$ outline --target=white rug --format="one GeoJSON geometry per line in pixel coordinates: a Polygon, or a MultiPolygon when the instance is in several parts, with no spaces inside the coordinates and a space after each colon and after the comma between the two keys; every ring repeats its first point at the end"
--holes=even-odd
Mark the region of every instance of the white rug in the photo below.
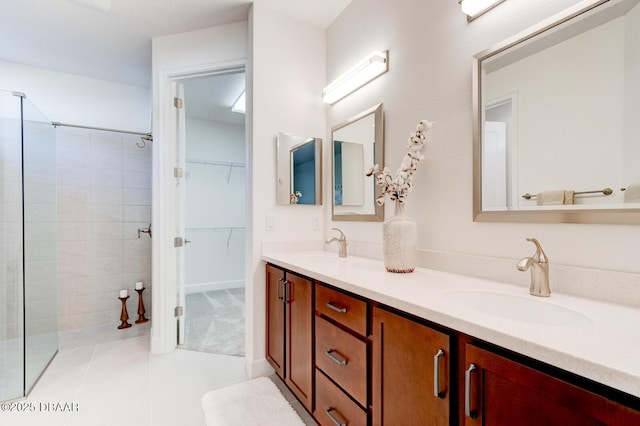
{"type": "Polygon", "coordinates": [[[207,426],[305,426],[305,424],[287,401],[273,382],[268,378],[263,377],[240,383],[223,388],[211,391],[204,395],[201,400],[207,426]]]}

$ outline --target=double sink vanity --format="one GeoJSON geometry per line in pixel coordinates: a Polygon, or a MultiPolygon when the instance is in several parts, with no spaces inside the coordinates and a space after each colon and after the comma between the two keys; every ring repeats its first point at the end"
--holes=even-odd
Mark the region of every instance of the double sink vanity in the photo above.
{"type": "Polygon", "coordinates": [[[315,251],[263,253],[267,267],[267,359],[310,413],[323,425],[454,425],[533,425],[640,424],[640,330],[640,313],[637,309],[555,293],[546,299],[530,296],[527,288],[421,268],[410,274],[388,274],[381,261],[352,256],[340,259],[336,253],[315,251]]]}

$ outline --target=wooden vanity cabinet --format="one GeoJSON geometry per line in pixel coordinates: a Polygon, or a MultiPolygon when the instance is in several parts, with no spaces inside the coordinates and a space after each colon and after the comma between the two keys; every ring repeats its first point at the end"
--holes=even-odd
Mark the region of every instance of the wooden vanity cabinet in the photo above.
{"type": "Polygon", "coordinates": [[[306,408],[311,413],[313,398],[313,282],[297,274],[277,268],[271,265],[266,265],[266,358],[286,384],[306,408]]]}
{"type": "Polygon", "coordinates": [[[314,416],[321,426],[334,426],[340,424],[355,426],[359,425],[368,426],[369,384],[369,351],[370,343],[367,338],[368,310],[368,302],[321,284],[317,284],[315,299],[315,326],[316,398],[314,416]]]}
{"type": "Polygon", "coordinates": [[[515,425],[522,426],[616,425],[623,426],[640,425],[640,413],[604,397],[512,360],[467,343],[465,349],[466,355],[465,384],[462,394],[461,402],[465,405],[464,426],[484,425],[489,426],[515,425]]]}
{"type": "Polygon", "coordinates": [[[450,425],[450,397],[452,388],[450,384],[450,345],[449,336],[420,323],[378,307],[374,307],[372,317],[372,409],[374,426],[417,425],[450,425]]]}

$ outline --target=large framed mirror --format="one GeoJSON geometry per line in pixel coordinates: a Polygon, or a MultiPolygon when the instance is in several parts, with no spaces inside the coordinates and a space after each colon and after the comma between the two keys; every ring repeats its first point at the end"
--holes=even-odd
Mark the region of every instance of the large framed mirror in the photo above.
{"type": "Polygon", "coordinates": [[[286,133],[278,133],[276,141],[277,163],[277,205],[322,205],[322,142],[321,138],[298,136],[286,133]]]}
{"type": "Polygon", "coordinates": [[[366,171],[376,163],[384,168],[384,129],[382,104],[379,104],[344,122],[332,127],[332,221],[384,221],[384,209],[375,202],[381,189],[375,185],[375,180],[365,175],[366,171]]]}
{"type": "Polygon", "coordinates": [[[476,55],[473,63],[474,153],[474,221],[640,224],[640,80],[640,0],[587,0],[514,37],[476,55]]]}

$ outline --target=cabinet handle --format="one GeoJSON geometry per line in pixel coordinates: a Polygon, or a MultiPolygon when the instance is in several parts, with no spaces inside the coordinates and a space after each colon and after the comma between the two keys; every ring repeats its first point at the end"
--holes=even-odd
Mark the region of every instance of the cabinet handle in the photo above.
{"type": "Polygon", "coordinates": [[[440,381],[439,375],[440,371],[439,360],[440,358],[445,356],[445,352],[440,348],[436,354],[435,353],[434,360],[434,394],[437,398],[444,399],[445,397],[445,393],[443,390],[441,393],[439,385],[440,381]]]}
{"type": "Polygon", "coordinates": [[[289,299],[290,294],[287,294],[291,292],[289,285],[292,283],[287,280],[284,280],[283,283],[284,292],[283,301],[286,304],[290,303],[290,297],[289,299]],[[286,290],[290,289],[289,290],[289,291],[286,290]]]}
{"type": "Polygon", "coordinates": [[[281,287],[284,287],[284,278],[279,278],[277,282],[277,299],[281,301],[284,301],[284,297],[285,296],[281,295],[281,287]]]}
{"type": "Polygon", "coordinates": [[[347,309],[345,308],[341,308],[335,305],[330,301],[326,303],[326,307],[327,307],[339,313],[347,313],[347,309]]]}
{"type": "Polygon", "coordinates": [[[340,365],[347,365],[348,361],[337,352],[332,349],[328,349],[325,353],[331,359],[335,362],[340,365]]]}
{"type": "Polygon", "coordinates": [[[470,393],[471,393],[470,389],[471,383],[471,373],[477,369],[475,364],[471,363],[469,367],[465,372],[465,415],[473,419],[477,418],[478,415],[476,411],[471,409],[471,403],[470,399],[471,399],[470,393]]]}
{"type": "Polygon", "coordinates": [[[342,416],[332,407],[328,407],[330,408],[326,409],[326,413],[336,426],[347,426],[346,422],[342,420],[342,416]]]}

